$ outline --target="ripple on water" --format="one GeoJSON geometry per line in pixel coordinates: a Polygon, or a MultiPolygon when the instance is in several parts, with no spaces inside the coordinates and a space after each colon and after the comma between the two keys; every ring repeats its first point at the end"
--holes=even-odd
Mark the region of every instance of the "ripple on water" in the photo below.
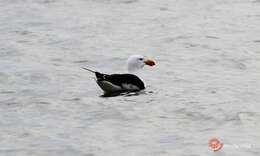
{"type": "Polygon", "coordinates": [[[140,0],[121,0],[118,2],[126,4],[136,3],[140,0]]]}
{"type": "Polygon", "coordinates": [[[87,60],[76,60],[78,61],[74,61],[71,63],[75,63],[80,64],[90,62],[87,60]]]}
{"type": "Polygon", "coordinates": [[[256,112],[240,112],[238,113],[238,117],[242,122],[243,124],[247,125],[251,124],[252,125],[259,123],[260,123],[259,120],[260,122],[260,113],[256,112]]]}
{"type": "Polygon", "coordinates": [[[93,0],[94,2],[105,3],[115,3],[130,4],[139,2],[139,0],[93,0]]]}
{"type": "Polygon", "coordinates": [[[22,55],[18,50],[13,47],[7,47],[5,48],[1,48],[0,51],[0,56],[3,60],[4,56],[6,58],[12,58],[16,56],[22,56],[22,55]]]}
{"type": "Polygon", "coordinates": [[[219,39],[219,37],[213,36],[208,36],[210,35],[206,36],[206,38],[215,39],[219,39]]]}
{"type": "Polygon", "coordinates": [[[255,0],[253,1],[251,2],[253,3],[260,3],[260,0],[255,0]]]}
{"type": "Polygon", "coordinates": [[[41,102],[38,102],[38,104],[47,105],[48,104],[52,104],[49,102],[43,101],[39,101],[41,102]]]}
{"type": "Polygon", "coordinates": [[[58,149],[54,147],[50,147],[45,149],[39,148],[37,148],[37,150],[32,148],[26,149],[2,149],[0,152],[0,156],[1,154],[8,155],[35,155],[39,156],[54,155],[71,156],[71,155],[84,156],[95,156],[95,154],[91,153],[84,153],[79,150],[67,148],[62,148],[58,149]]]}
{"type": "Polygon", "coordinates": [[[15,73],[15,77],[16,75],[19,79],[19,82],[22,83],[29,84],[27,83],[34,84],[41,84],[46,83],[51,81],[50,77],[45,74],[46,73],[40,72],[33,72],[27,71],[25,72],[19,72],[15,73]]]}
{"type": "Polygon", "coordinates": [[[6,107],[15,106],[19,104],[20,103],[18,103],[16,98],[7,98],[9,99],[1,100],[1,102],[0,100],[1,106],[6,107]]]}
{"type": "Polygon", "coordinates": [[[0,91],[0,94],[12,94],[16,93],[16,91],[4,90],[2,91],[0,91]]]}
{"type": "Polygon", "coordinates": [[[0,73],[0,83],[3,84],[7,83],[8,80],[10,76],[5,73],[1,72],[0,73]]]}
{"type": "Polygon", "coordinates": [[[64,99],[64,101],[80,101],[81,99],[76,97],[74,98],[68,99],[64,99]]]}
{"type": "Polygon", "coordinates": [[[255,40],[252,42],[259,43],[260,43],[260,40],[255,40]]]}

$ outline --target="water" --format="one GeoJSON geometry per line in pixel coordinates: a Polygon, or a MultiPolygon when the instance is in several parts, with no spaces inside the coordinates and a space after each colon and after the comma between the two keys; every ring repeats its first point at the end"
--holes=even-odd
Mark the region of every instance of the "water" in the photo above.
{"type": "Polygon", "coordinates": [[[12,0],[6,1],[0,0],[0,24],[0,118],[0,155],[39,156],[51,155],[88,156],[152,155],[156,156],[189,155],[197,156],[202,155],[253,155],[258,156],[260,152],[260,96],[259,65],[260,53],[260,0],[234,0],[230,1],[216,0],[200,0],[196,1],[184,0],[74,0],[12,0]],[[158,62],[155,68],[143,68],[141,75],[145,82],[147,87],[146,91],[139,94],[130,96],[124,95],[112,97],[102,97],[102,91],[93,80],[93,75],[81,69],[81,67],[88,67],[107,73],[122,73],[126,71],[125,62],[128,56],[133,54],[140,54],[152,57],[158,62]],[[208,140],[215,136],[225,144],[221,150],[215,153],[208,147],[208,140]]]}

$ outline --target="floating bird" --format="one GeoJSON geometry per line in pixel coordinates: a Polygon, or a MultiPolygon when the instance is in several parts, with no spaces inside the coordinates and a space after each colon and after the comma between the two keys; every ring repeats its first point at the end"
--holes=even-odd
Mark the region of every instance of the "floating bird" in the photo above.
{"type": "MultiPolygon", "coordinates": [[[[127,92],[134,92],[139,91],[145,89],[145,86],[142,80],[137,76],[136,75],[127,73],[128,74],[114,74],[108,75],[110,74],[105,74],[86,68],[82,67],[84,69],[91,72],[95,74],[97,83],[104,92],[105,94],[109,94],[127,92]]],[[[128,58],[127,62],[128,72],[132,73],[142,68],[146,65],[153,66],[155,65],[155,62],[151,59],[145,58],[144,56],[138,55],[133,55],[128,58]]]]}

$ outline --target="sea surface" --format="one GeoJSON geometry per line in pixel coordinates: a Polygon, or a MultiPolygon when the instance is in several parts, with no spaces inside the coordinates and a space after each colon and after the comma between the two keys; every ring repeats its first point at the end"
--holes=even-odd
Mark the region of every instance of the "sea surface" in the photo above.
{"type": "Polygon", "coordinates": [[[0,0],[0,156],[147,156],[260,156],[260,0],[0,0]],[[106,73],[126,73],[126,59],[133,54],[140,54],[155,59],[157,64],[153,67],[146,67],[139,72],[146,85],[146,90],[137,94],[128,94],[111,97],[102,97],[103,92],[95,83],[93,74],[81,69],[81,67],[86,67],[106,73]],[[223,145],[222,149],[214,153],[207,143],[213,138],[217,138],[223,145]]]}

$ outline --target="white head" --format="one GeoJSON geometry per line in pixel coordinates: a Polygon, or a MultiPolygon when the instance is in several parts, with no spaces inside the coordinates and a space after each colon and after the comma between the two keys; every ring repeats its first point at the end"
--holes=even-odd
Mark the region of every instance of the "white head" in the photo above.
{"type": "Polygon", "coordinates": [[[142,68],[146,65],[152,66],[156,64],[155,63],[153,60],[145,58],[144,56],[140,55],[133,55],[129,57],[127,61],[128,69],[129,72],[135,72],[137,70],[142,68]]]}

